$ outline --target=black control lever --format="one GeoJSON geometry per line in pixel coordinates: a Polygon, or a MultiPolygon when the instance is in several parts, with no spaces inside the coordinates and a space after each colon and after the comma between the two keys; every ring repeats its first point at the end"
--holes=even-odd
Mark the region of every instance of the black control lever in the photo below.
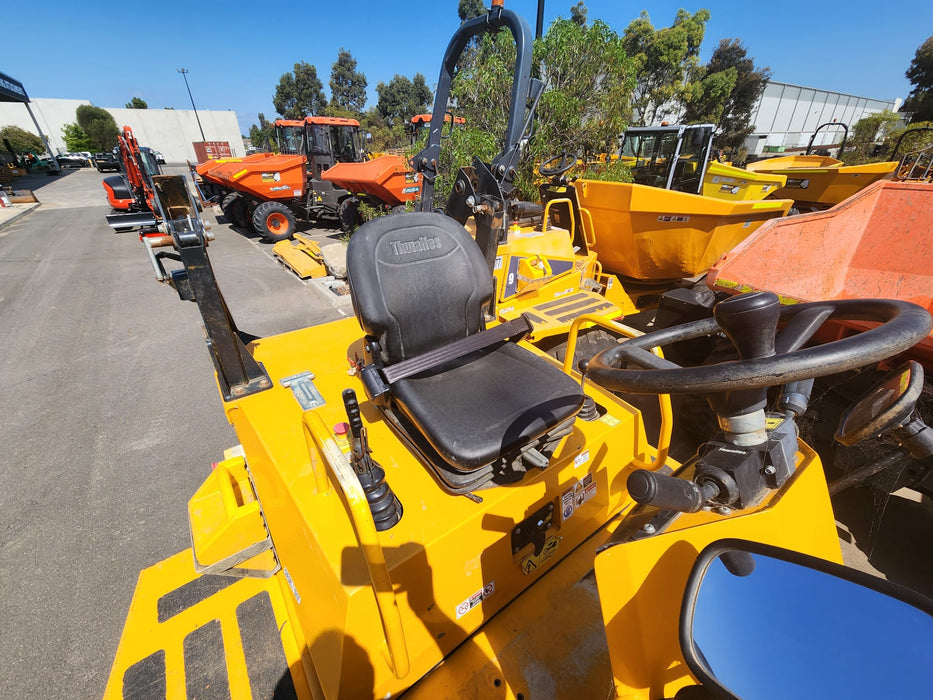
{"type": "MultiPolygon", "coordinates": [[[[775,337],[780,314],[780,301],[773,292],[753,292],[732,297],[717,304],[712,311],[719,326],[729,338],[743,360],[767,358],[775,355],[775,337]]],[[[733,391],[709,396],[708,401],[717,415],[728,442],[743,447],[760,444],[766,440],[764,409],[767,403],[767,388],[733,391]]]]}
{"type": "Polygon", "coordinates": [[[780,312],[780,301],[776,294],[769,292],[753,292],[732,297],[717,304],[713,312],[719,326],[731,340],[742,359],[755,359],[769,357],[775,354],[775,338],[780,312]]]}
{"type": "Polygon", "coordinates": [[[668,510],[690,513],[699,511],[712,499],[716,498],[720,492],[719,486],[713,480],[703,480],[700,484],[684,479],[643,469],[636,469],[627,478],[627,488],[631,496],[636,502],[668,510]]]}
{"type": "Polygon", "coordinates": [[[351,452],[350,461],[367,498],[377,531],[388,530],[399,522],[402,516],[402,505],[385,480],[385,472],[377,462],[372,459],[365,428],[363,424],[357,397],[353,389],[347,389],[342,392],[342,396],[348,417],[351,452]]]}

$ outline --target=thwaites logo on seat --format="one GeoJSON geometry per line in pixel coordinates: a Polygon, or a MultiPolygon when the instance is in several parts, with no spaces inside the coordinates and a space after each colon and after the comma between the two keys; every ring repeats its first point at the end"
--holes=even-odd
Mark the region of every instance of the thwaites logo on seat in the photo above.
{"type": "Polygon", "coordinates": [[[439,238],[422,236],[417,239],[408,241],[388,241],[393,253],[396,256],[405,255],[433,250],[437,250],[441,248],[441,243],[439,238]]]}

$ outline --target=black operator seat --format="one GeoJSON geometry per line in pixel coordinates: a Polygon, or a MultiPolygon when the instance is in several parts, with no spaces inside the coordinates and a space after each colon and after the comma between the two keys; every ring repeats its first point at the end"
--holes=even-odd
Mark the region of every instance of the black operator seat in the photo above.
{"type": "MultiPolygon", "coordinates": [[[[492,277],[481,252],[467,231],[457,221],[438,213],[406,213],[382,217],[367,222],[352,235],[346,260],[354,310],[368,340],[378,342],[379,354],[372,361],[384,363],[385,368],[483,331],[483,307],[493,295],[492,277]]],[[[387,409],[402,414],[455,473],[471,473],[538,440],[554,428],[573,420],[585,398],[579,384],[552,364],[510,341],[501,341],[393,383],[387,409]]]]}

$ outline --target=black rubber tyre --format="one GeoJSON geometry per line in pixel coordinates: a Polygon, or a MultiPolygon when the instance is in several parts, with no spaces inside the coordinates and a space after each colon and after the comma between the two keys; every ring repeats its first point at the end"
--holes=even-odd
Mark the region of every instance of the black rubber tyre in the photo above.
{"type": "Polygon", "coordinates": [[[288,240],[293,236],[296,226],[295,216],[287,206],[279,202],[273,201],[267,201],[257,206],[253,213],[252,222],[254,229],[263,237],[273,242],[288,240]]]}
{"type": "Polygon", "coordinates": [[[349,234],[363,223],[363,221],[359,213],[360,200],[356,197],[350,197],[345,198],[341,201],[338,207],[338,217],[343,231],[349,234]]]}
{"type": "Polygon", "coordinates": [[[249,222],[247,208],[247,204],[244,198],[236,192],[231,192],[224,197],[221,204],[222,212],[229,223],[237,227],[244,228],[248,228],[249,222]]]}

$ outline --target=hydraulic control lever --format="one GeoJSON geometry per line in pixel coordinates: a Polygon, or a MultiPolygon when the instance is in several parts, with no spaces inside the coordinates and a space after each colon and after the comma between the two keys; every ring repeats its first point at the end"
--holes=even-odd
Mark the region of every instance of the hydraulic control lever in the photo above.
{"type": "MultiPolygon", "coordinates": [[[[714,315],[719,326],[731,341],[742,360],[752,360],[775,356],[775,337],[780,314],[780,301],[773,292],[756,292],[732,297],[717,304],[714,308],[714,315]]],[[[767,388],[757,388],[710,395],[707,400],[717,416],[727,442],[742,447],[761,444],[767,440],[764,409],[767,403],[767,388]]]]}
{"type": "Polygon", "coordinates": [[[627,480],[627,486],[629,493],[635,501],[641,504],[654,506],[663,509],[689,513],[698,512],[710,501],[720,495],[722,490],[717,482],[711,479],[704,479],[697,483],[696,482],[638,468],[630,474],[627,480]]]}
{"type": "Polygon", "coordinates": [[[364,491],[374,520],[376,529],[380,531],[388,530],[400,521],[403,510],[400,502],[386,481],[384,471],[378,463],[372,459],[365,428],[362,421],[358,400],[354,389],[347,389],[342,392],[342,396],[348,417],[351,452],[350,461],[364,491]]]}

